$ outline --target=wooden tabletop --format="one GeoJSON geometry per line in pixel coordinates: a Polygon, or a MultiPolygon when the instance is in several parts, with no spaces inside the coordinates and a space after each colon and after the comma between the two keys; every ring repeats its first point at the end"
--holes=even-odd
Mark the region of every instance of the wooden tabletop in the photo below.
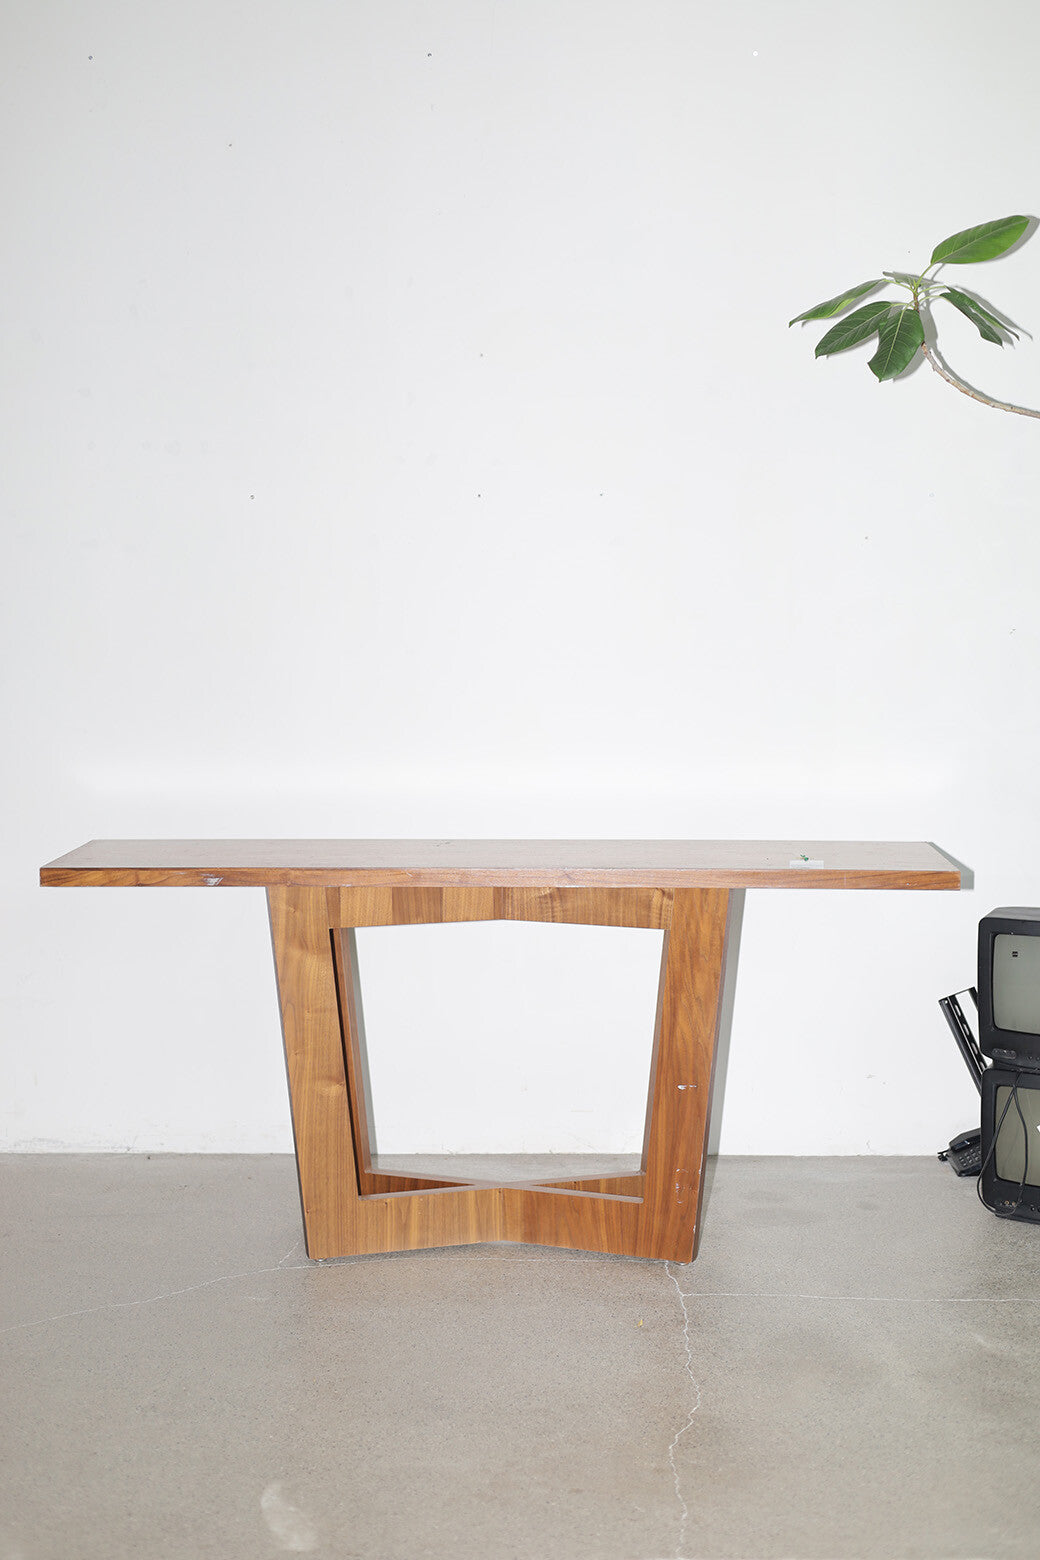
{"type": "Polygon", "coordinates": [[[359,886],[363,885],[575,887],[588,886],[674,888],[713,887],[952,890],[971,885],[968,871],[934,844],[926,842],[804,841],[522,840],[94,840],[42,867],[39,879],[44,886],[359,886]]]}

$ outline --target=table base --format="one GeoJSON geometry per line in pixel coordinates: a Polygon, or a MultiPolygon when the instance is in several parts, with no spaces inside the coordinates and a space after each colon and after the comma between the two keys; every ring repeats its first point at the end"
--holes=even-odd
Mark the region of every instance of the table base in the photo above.
{"type": "Polygon", "coordinates": [[[409,887],[276,887],[267,889],[307,1251],[315,1259],[501,1241],[529,1243],[686,1262],[697,1254],[711,1095],[730,928],[744,890],[723,888],[409,887]],[[654,1034],[644,1147],[639,1173],[627,1176],[501,1185],[379,1173],[372,1165],[354,928],[492,919],[567,922],[580,924],[661,928],[665,934],[654,1034]]]}

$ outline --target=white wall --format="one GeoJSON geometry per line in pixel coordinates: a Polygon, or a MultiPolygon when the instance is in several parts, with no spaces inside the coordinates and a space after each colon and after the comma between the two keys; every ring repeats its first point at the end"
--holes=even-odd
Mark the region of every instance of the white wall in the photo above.
{"type": "MultiPolygon", "coordinates": [[[[747,904],[722,1146],[727,1152],[931,1152],[972,1117],[975,1100],[935,999],[972,979],[974,923],[996,903],[1040,901],[1037,424],[979,407],[924,371],[879,388],[860,354],[814,364],[815,330],[785,329],[793,313],[882,269],[921,266],[940,237],[974,222],[1036,207],[1038,9],[1020,1],[928,0],[877,20],[847,0],[552,0],[404,3],[35,0],[5,13],[2,454],[7,758],[3,768],[3,1141],[14,1147],[265,1150],[291,1143],[262,894],[38,891],[37,866],[89,837],[403,835],[933,838],[977,869],[974,895],[750,894],[747,904]]],[[[947,356],[991,393],[1040,405],[1040,340],[999,353],[956,316],[942,323],[947,356]]],[[[1040,335],[1040,240],[963,279],[1040,335]]],[[[501,1086],[501,1147],[517,1146],[512,1087],[501,1086]]],[[[605,1068],[625,1041],[606,1024],[599,1047],[605,1068]]],[[[541,998],[552,1009],[563,977],[549,970],[541,998]]],[[[416,1135],[431,1111],[425,1097],[410,1106],[416,1135]]]]}

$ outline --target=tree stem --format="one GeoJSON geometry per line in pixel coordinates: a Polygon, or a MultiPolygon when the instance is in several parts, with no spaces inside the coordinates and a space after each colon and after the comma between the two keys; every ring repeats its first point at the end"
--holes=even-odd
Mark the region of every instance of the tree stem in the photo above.
{"type": "Polygon", "coordinates": [[[935,353],[924,343],[922,349],[933,370],[959,391],[980,402],[994,408],[1035,418],[1040,418],[1040,411],[1025,408],[1016,404],[1004,402],[987,396],[971,388],[948,370],[935,353]]]}

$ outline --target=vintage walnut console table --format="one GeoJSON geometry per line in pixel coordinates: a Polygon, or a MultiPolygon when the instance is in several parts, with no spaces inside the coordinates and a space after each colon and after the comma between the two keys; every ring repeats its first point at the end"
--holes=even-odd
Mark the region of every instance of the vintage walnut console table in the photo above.
{"type": "Polygon", "coordinates": [[[960,866],[928,843],[677,841],[117,841],[93,841],[41,869],[41,883],[56,886],[259,886],[267,889],[307,1248],[312,1258],[511,1240],[689,1262],[695,1252],[703,1189],[709,1109],[731,913],[736,897],[747,888],[954,890],[963,886],[960,866]],[[490,920],[541,921],[663,929],[665,938],[652,1053],[644,1149],[639,1173],[619,1177],[498,1185],[381,1173],[372,1167],[354,927],[490,920]]]}

